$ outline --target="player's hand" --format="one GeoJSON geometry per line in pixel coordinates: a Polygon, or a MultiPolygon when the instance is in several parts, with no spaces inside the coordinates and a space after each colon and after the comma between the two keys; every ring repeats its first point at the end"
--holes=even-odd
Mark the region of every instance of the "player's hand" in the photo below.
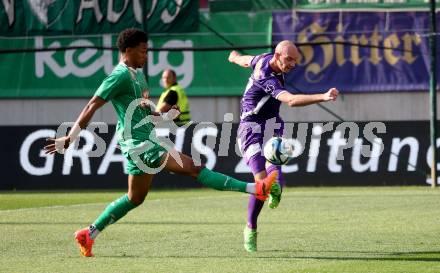
{"type": "Polygon", "coordinates": [[[241,54],[234,50],[230,52],[228,59],[228,61],[233,63],[236,57],[242,56],[241,55],[241,54]]]}
{"type": "Polygon", "coordinates": [[[173,105],[169,111],[165,113],[164,118],[166,120],[173,120],[179,117],[181,113],[179,107],[175,105],[174,106],[173,105]]]}
{"type": "Polygon", "coordinates": [[[147,99],[142,99],[140,103],[140,107],[145,109],[150,107],[149,102],[149,100],[147,99]]]}
{"type": "Polygon", "coordinates": [[[339,91],[335,88],[330,88],[327,92],[323,94],[323,101],[334,101],[336,100],[338,95],[339,95],[339,91]]]}
{"type": "Polygon", "coordinates": [[[63,154],[65,150],[69,147],[70,143],[70,138],[69,136],[66,136],[55,139],[56,138],[47,138],[46,141],[49,144],[45,146],[44,145],[45,154],[53,154],[57,152],[63,154]]]}

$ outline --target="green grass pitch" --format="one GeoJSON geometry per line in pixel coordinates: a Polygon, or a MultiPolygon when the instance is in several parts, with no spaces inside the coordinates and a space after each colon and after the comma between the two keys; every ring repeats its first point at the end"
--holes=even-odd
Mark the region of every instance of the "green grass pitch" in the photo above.
{"type": "Polygon", "coordinates": [[[308,272],[340,273],[345,272],[440,272],[440,190],[423,187],[403,187],[373,188],[288,188],[278,209],[271,210],[265,206],[259,221],[259,252],[246,254],[242,246],[242,232],[246,217],[247,196],[241,193],[219,192],[211,190],[153,190],[143,205],[131,212],[118,223],[110,226],[96,240],[94,248],[95,258],[81,258],[73,239],[73,231],[89,224],[103,210],[107,203],[120,196],[123,192],[102,192],[0,193],[0,272],[163,272],[308,272]]]}

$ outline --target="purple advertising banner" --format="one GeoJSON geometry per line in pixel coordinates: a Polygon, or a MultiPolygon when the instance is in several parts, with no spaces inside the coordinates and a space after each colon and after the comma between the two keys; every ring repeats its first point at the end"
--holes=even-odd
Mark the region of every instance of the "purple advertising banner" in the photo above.
{"type": "MultiPolygon", "coordinates": [[[[309,93],[324,91],[335,86],[343,92],[425,91],[429,89],[429,66],[430,62],[428,37],[429,27],[429,12],[402,12],[382,12],[378,11],[370,12],[301,12],[282,11],[273,13],[273,43],[277,43],[282,40],[287,39],[299,44],[304,43],[322,43],[317,45],[299,45],[302,56],[300,63],[286,77],[287,90],[309,93]]],[[[440,21],[437,15],[437,26],[440,21]]]]}

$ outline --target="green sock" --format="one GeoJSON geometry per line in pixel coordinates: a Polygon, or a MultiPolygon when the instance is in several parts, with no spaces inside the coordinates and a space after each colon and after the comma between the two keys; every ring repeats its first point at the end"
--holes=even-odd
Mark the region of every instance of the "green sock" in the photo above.
{"type": "Polygon", "coordinates": [[[95,220],[94,225],[100,232],[107,226],[116,222],[125,215],[131,210],[137,206],[131,203],[129,199],[127,193],[125,195],[114,201],[106,207],[106,208],[96,220],[95,220]]]}
{"type": "Polygon", "coordinates": [[[197,177],[197,181],[208,187],[218,190],[233,191],[246,192],[246,186],[248,183],[238,180],[220,173],[212,171],[207,168],[203,168],[197,177]]]}

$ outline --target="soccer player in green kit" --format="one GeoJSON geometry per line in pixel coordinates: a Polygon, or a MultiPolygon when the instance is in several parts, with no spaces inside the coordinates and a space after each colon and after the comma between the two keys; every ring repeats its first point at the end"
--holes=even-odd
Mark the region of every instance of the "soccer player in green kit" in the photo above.
{"type": "MultiPolygon", "coordinates": [[[[142,203],[147,195],[154,175],[160,167],[172,172],[190,176],[206,186],[219,190],[237,191],[252,194],[262,200],[266,200],[270,192],[271,187],[275,180],[276,174],[262,180],[258,180],[253,183],[247,183],[208,169],[202,166],[196,166],[191,158],[181,153],[166,147],[155,138],[153,118],[162,118],[148,106],[146,106],[143,98],[147,97],[148,88],[143,72],[136,70],[143,67],[147,59],[147,34],[139,29],[126,29],[119,34],[117,45],[120,52],[120,62],[103,82],[83,110],[70,130],[68,135],[54,139],[48,139],[49,144],[44,147],[47,154],[62,153],[74,142],[81,130],[86,127],[97,109],[103,106],[106,102],[111,101],[118,117],[116,132],[122,153],[128,160],[128,193],[109,204],[93,223],[88,227],[75,232],[75,238],[79,246],[81,255],[88,257],[93,256],[92,247],[97,236],[109,225],[116,222],[130,211],[142,203]]],[[[174,108],[168,120],[173,120],[179,112],[174,108]]]]}

